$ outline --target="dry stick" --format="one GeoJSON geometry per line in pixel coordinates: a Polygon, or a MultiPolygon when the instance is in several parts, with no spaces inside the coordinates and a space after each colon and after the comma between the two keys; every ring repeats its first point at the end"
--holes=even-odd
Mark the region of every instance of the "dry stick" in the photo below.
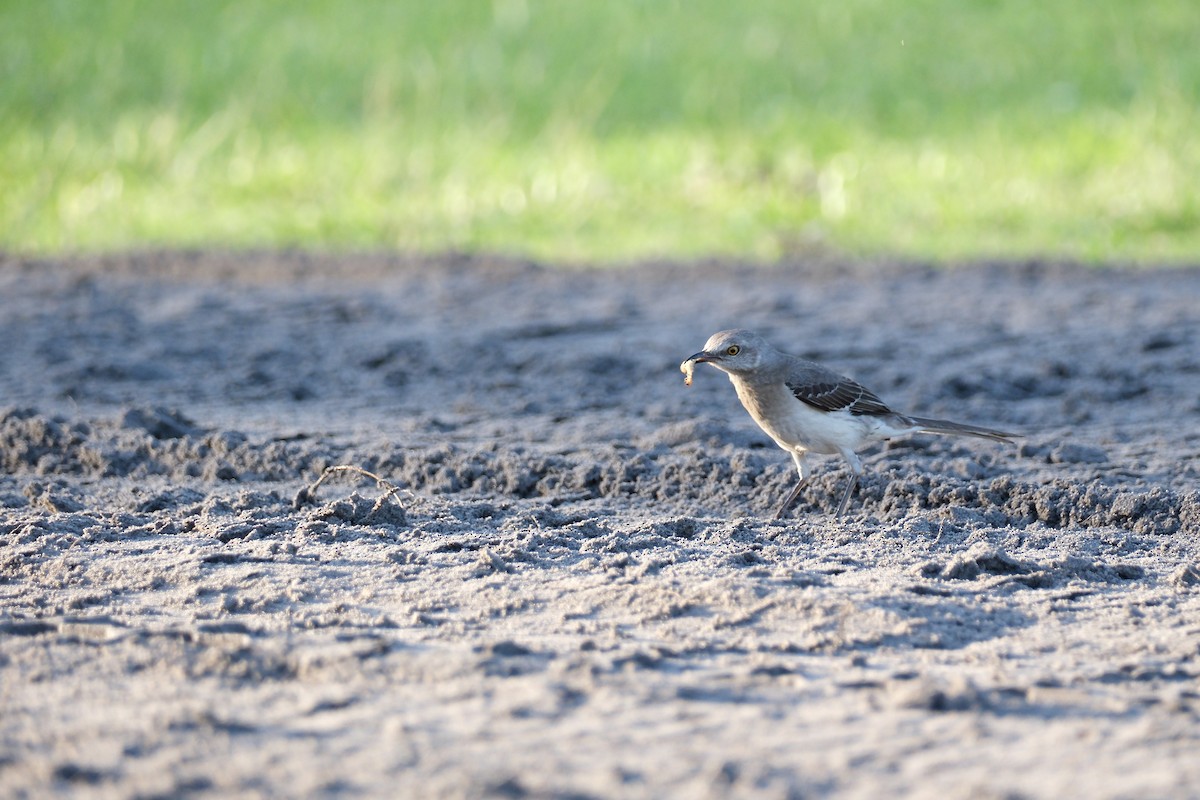
{"type": "Polygon", "coordinates": [[[354,472],[374,480],[382,488],[386,489],[385,493],[377,500],[371,512],[373,514],[379,511],[386,500],[390,497],[394,499],[403,511],[404,506],[396,496],[400,491],[406,491],[411,496],[415,497],[412,492],[400,488],[379,476],[364,469],[353,465],[335,465],[326,468],[315,482],[298,493],[293,502],[294,507],[298,509],[310,503],[315,503],[316,492],[322,483],[331,475],[336,472],[354,472]]]}

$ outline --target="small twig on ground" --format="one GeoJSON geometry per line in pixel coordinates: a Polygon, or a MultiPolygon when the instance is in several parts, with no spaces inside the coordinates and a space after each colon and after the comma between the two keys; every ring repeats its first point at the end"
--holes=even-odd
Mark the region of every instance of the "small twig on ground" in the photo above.
{"type": "Polygon", "coordinates": [[[340,472],[353,472],[373,480],[385,491],[376,502],[371,513],[377,513],[388,498],[392,498],[402,510],[404,506],[397,496],[401,492],[405,492],[412,496],[411,492],[396,486],[385,479],[360,467],[349,465],[335,465],[326,468],[315,482],[299,491],[293,501],[294,508],[299,509],[307,505],[316,503],[316,493],[321,484],[332,474],[340,472]]]}

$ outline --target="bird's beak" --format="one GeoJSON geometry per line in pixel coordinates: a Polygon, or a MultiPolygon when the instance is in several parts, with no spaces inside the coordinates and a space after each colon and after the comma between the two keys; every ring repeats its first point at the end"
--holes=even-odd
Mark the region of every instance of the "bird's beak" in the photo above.
{"type": "Polygon", "coordinates": [[[718,360],[718,357],[710,354],[705,351],[701,351],[691,356],[688,360],[697,363],[712,362],[718,360]]]}

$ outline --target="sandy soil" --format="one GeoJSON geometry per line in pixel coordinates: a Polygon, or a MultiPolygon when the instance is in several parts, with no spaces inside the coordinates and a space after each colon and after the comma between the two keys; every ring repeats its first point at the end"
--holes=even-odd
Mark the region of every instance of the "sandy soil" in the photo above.
{"type": "Polygon", "coordinates": [[[894,265],[744,267],[718,263],[575,272],[483,260],[174,253],[75,261],[0,260],[0,795],[571,797],[1200,797],[1200,271],[1124,271],[1027,264],[936,270],[894,265]],[[715,329],[754,327],[783,349],[838,366],[901,410],[1025,432],[1019,447],[921,436],[867,453],[868,474],[845,520],[829,517],[847,470],[824,458],[791,520],[769,519],[793,479],[789,459],[751,424],[722,374],[702,367],[687,389],[677,368],[715,329]],[[295,497],[330,464],[359,465],[403,489],[388,497],[372,481],[333,477],[299,508],[295,497]]]}

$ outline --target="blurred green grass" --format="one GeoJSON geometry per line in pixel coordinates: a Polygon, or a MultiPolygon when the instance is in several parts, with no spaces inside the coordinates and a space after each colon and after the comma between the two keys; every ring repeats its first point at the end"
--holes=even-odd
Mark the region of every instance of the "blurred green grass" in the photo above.
{"type": "Polygon", "coordinates": [[[829,252],[936,260],[1041,257],[1195,263],[1200,252],[1200,3],[1061,0],[788,1],[517,0],[238,2],[220,0],[33,0],[0,3],[0,248],[35,253],[169,246],[364,248],[493,251],[556,261],[612,262],[659,257],[729,256],[767,260],[829,252]]]}

